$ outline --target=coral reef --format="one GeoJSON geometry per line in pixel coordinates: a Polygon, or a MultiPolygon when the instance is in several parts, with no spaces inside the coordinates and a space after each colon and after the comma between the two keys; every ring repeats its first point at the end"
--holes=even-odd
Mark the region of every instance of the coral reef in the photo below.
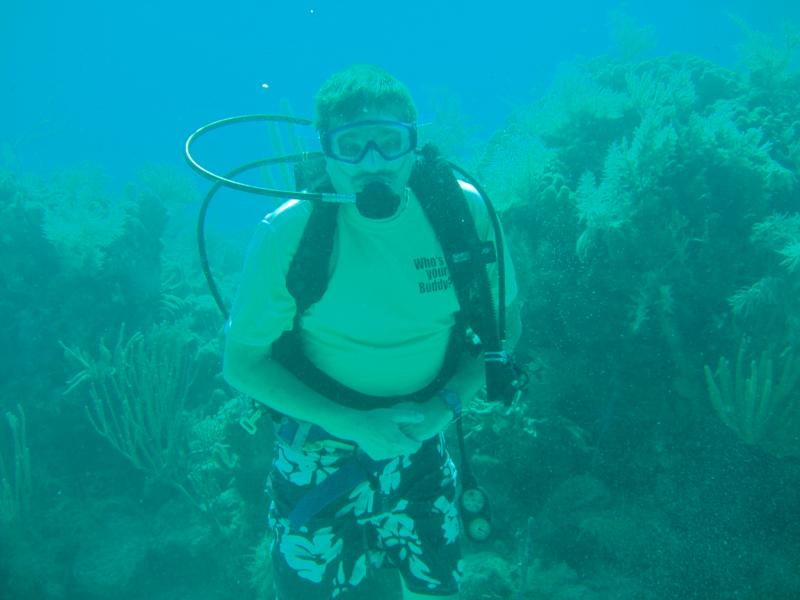
{"type": "MultiPolygon", "coordinates": [[[[518,353],[532,374],[528,395],[509,408],[476,403],[463,415],[473,469],[490,496],[496,537],[484,546],[467,543],[464,599],[796,598],[800,531],[797,398],[800,298],[800,74],[795,68],[796,36],[779,46],[750,31],[743,49],[743,70],[730,70],[691,55],[639,58],[653,39],[619,16],[619,58],[599,57],[567,65],[543,100],[514,114],[473,161],[503,216],[518,277],[525,329],[518,353]]],[[[0,216],[9,226],[0,234],[0,305],[4,310],[0,392],[5,422],[0,424],[0,588],[10,597],[83,598],[266,597],[271,589],[264,521],[264,476],[269,463],[270,427],[247,433],[237,425],[252,407],[226,387],[220,375],[221,325],[193,257],[192,226],[185,213],[196,192],[170,168],[150,167],[118,197],[92,169],[36,182],[0,173],[0,216]]],[[[234,289],[243,241],[210,237],[226,296],[234,289]]],[[[450,151],[464,150],[466,132],[457,103],[445,98],[440,112],[451,117],[433,135],[449,140],[450,151]]],[[[397,577],[378,575],[362,597],[399,597],[397,577]]]]}
{"type": "MultiPolygon", "coordinates": [[[[726,70],[697,57],[678,55],[645,60],[589,59],[565,68],[544,100],[516,114],[488,145],[479,169],[493,195],[503,196],[504,219],[520,283],[525,328],[519,352],[537,369],[529,398],[512,410],[465,416],[473,428],[470,441],[478,474],[501,507],[499,528],[503,536],[533,518],[537,560],[561,562],[597,587],[610,572],[613,580],[631,582],[631,597],[728,597],[751,594],[747,571],[769,573],[770,547],[755,532],[740,534],[745,522],[780,522],[795,534],[796,505],[780,494],[776,509],[761,505],[758,498],[800,481],[795,462],[798,435],[795,366],[800,333],[797,268],[798,174],[797,147],[800,99],[794,37],[778,48],[760,40],[748,48],[744,71],[726,70]],[[753,359],[740,357],[735,367],[722,358],[716,373],[706,366],[711,357],[728,356],[746,336],[753,359]],[[712,468],[717,477],[718,493],[700,484],[691,503],[677,491],[687,482],[700,482],[712,468]],[[705,572],[683,558],[688,548],[704,556],[705,572]],[[725,504],[725,517],[711,507],[725,504]]],[[[785,557],[797,546],[781,533],[785,557]]],[[[626,597],[622,585],[605,597],[626,597]]]]}

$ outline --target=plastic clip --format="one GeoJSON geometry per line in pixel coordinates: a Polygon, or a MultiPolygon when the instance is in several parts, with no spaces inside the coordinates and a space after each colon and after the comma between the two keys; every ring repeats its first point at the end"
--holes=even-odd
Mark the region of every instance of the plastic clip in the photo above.
{"type": "Polygon", "coordinates": [[[259,410],[254,410],[250,415],[241,417],[239,420],[239,424],[247,433],[251,435],[255,435],[257,431],[257,421],[262,417],[263,412],[259,410]]]}

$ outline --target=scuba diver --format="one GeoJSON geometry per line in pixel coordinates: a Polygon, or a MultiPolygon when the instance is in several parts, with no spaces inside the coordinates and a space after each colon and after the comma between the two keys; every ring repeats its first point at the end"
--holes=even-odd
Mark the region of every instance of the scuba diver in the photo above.
{"type": "Polygon", "coordinates": [[[378,67],[357,65],[334,75],[323,84],[316,97],[316,122],[325,157],[299,175],[306,191],[350,201],[312,203],[299,194],[263,218],[249,247],[238,292],[228,320],[223,373],[228,383],[270,410],[277,434],[269,480],[272,569],[278,600],[344,598],[362,583],[371,569],[389,565],[401,573],[405,598],[457,598],[462,574],[460,542],[462,533],[457,469],[447,450],[444,432],[485,383],[489,398],[509,401],[521,385],[509,354],[520,334],[515,276],[496,218],[474,184],[461,180],[432,146],[417,147],[416,109],[406,86],[378,67]]]}

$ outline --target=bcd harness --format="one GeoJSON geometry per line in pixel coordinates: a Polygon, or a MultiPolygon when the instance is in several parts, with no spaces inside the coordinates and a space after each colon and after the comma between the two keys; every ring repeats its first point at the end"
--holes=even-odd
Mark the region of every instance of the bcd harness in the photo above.
{"type": "MultiPolygon", "coordinates": [[[[272,344],[272,357],[311,389],[339,404],[361,410],[392,406],[402,402],[426,402],[436,394],[456,372],[462,353],[466,350],[477,356],[482,350],[485,354],[488,398],[509,404],[520,389],[521,372],[515,367],[499,338],[495,309],[486,266],[497,259],[494,244],[481,240],[464,194],[450,166],[432,145],[425,145],[412,171],[409,183],[442,248],[459,305],[441,369],[435,378],[423,388],[411,394],[391,396],[372,396],[357,391],[337,381],[316,367],[303,352],[299,323],[304,312],[322,297],[327,289],[338,214],[338,204],[314,204],[286,278],[287,289],[295,299],[296,309],[293,327],[272,344]]],[[[293,526],[300,527],[329,504],[373,476],[388,461],[374,461],[360,451],[347,463],[304,496],[288,517],[293,526]]],[[[278,425],[278,436],[294,448],[333,437],[319,427],[272,414],[278,425]]],[[[333,188],[324,173],[324,164],[299,164],[295,170],[296,180],[319,192],[332,192],[333,188]]],[[[463,431],[459,420],[458,425],[462,464],[461,469],[463,489],[478,488],[463,450],[463,431]]]]}
{"type": "MultiPolygon", "coordinates": [[[[455,373],[462,352],[467,348],[476,356],[482,347],[502,350],[497,331],[496,316],[486,265],[496,260],[493,243],[480,241],[473,218],[459,184],[452,171],[432,145],[424,147],[410,177],[409,185],[418,198],[423,212],[429,221],[443,250],[460,308],[449,341],[442,367],[436,377],[425,387],[411,394],[396,396],[373,396],[361,393],[340,383],[317,368],[304,354],[300,338],[300,321],[304,312],[324,295],[328,285],[338,210],[337,204],[318,204],[313,207],[286,278],[287,289],[295,299],[296,309],[293,329],[284,333],[272,346],[272,357],[316,392],[342,405],[363,410],[392,406],[401,402],[424,402],[431,398],[455,373]]],[[[332,191],[330,182],[325,178],[315,191],[332,191]]],[[[512,381],[507,381],[501,388],[505,394],[512,381]]]]}

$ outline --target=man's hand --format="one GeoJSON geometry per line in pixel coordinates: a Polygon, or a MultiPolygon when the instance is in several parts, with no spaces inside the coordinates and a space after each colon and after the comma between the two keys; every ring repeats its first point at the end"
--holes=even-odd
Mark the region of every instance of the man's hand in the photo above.
{"type": "Polygon", "coordinates": [[[350,412],[348,421],[335,428],[327,428],[331,433],[341,438],[353,441],[368,455],[375,460],[391,459],[398,456],[412,454],[420,448],[422,440],[413,438],[404,432],[404,428],[420,423],[425,419],[425,414],[417,404],[405,403],[396,407],[350,412]]]}
{"type": "Polygon", "coordinates": [[[400,408],[414,409],[423,414],[424,418],[417,422],[403,424],[400,429],[410,438],[422,442],[438,434],[445,429],[449,425],[453,418],[453,412],[440,397],[436,396],[423,403],[402,403],[396,406],[400,408]]]}

